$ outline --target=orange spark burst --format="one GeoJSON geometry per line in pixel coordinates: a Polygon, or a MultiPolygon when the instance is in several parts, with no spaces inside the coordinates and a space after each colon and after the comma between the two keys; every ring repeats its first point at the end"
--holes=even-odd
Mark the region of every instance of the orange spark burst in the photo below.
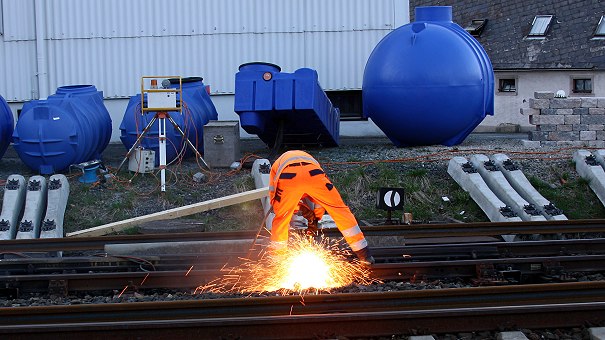
{"type": "Polygon", "coordinates": [[[270,254],[265,254],[258,260],[243,259],[244,263],[237,267],[229,269],[223,277],[197,289],[198,292],[212,292],[223,293],[228,292],[247,293],[277,291],[282,294],[297,293],[301,295],[313,291],[329,291],[335,288],[346,286],[355,282],[362,284],[369,284],[377,280],[370,278],[370,271],[364,267],[356,260],[350,260],[350,251],[342,250],[328,239],[324,238],[319,242],[307,237],[295,235],[290,239],[289,247],[270,254]]]}

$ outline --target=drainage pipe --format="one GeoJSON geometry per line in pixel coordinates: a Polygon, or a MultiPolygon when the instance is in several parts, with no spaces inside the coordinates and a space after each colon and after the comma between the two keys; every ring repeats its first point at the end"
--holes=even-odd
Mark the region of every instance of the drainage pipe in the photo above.
{"type": "Polygon", "coordinates": [[[38,99],[46,99],[49,95],[49,93],[47,63],[47,52],[45,40],[46,34],[44,0],[34,0],[35,33],[36,54],[37,66],[38,99]]]}

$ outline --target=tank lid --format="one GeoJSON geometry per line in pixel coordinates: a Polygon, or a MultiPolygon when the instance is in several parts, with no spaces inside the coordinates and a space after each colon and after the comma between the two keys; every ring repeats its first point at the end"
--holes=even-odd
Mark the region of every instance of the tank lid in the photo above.
{"type": "Polygon", "coordinates": [[[422,6],[415,8],[415,21],[443,21],[452,22],[452,6],[422,6]]]}
{"type": "Polygon", "coordinates": [[[267,72],[265,71],[274,72],[281,72],[281,68],[277,65],[271,63],[265,62],[248,62],[250,63],[245,63],[240,65],[239,67],[239,71],[250,71],[267,72]]]}
{"type": "MultiPolygon", "coordinates": [[[[201,82],[203,81],[203,77],[184,77],[180,79],[181,83],[188,83],[197,82],[201,82]]],[[[179,79],[177,78],[170,78],[169,80],[171,84],[179,84],[179,79]]]]}
{"type": "Polygon", "coordinates": [[[95,86],[93,85],[67,85],[65,86],[61,86],[57,88],[56,93],[57,94],[79,94],[92,92],[96,92],[97,90],[95,86]]]}

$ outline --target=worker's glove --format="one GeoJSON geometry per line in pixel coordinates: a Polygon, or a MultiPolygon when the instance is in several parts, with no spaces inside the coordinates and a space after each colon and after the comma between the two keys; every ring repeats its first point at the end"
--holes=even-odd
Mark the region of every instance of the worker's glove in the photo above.
{"type": "Polygon", "coordinates": [[[300,208],[299,210],[302,215],[307,221],[307,229],[306,233],[309,235],[313,236],[317,236],[318,232],[318,220],[315,215],[313,210],[311,210],[308,206],[304,204],[300,204],[300,208]]]}
{"type": "Polygon", "coordinates": [[[369,247],[366,247],[354,252],[358,258],[360,263],[365,267],[369,267],[375,263],[375,259],[373,257],[370,252],[369,247]]]}

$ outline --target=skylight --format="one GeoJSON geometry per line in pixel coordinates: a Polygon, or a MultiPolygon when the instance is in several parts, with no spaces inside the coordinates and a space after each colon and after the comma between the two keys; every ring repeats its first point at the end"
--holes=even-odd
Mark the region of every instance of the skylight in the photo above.
{"type": "Polygon", "coordinates": [[[600,37],[605,37],[605,16],[601,16],[594,35],[600,37]]]}
{"type": "Polygon", "coordinates": [[[528,35],[530,37],[541,37],[545,36],[554,15],[536,15],[532,23],[531,29],[528,35]]]}

